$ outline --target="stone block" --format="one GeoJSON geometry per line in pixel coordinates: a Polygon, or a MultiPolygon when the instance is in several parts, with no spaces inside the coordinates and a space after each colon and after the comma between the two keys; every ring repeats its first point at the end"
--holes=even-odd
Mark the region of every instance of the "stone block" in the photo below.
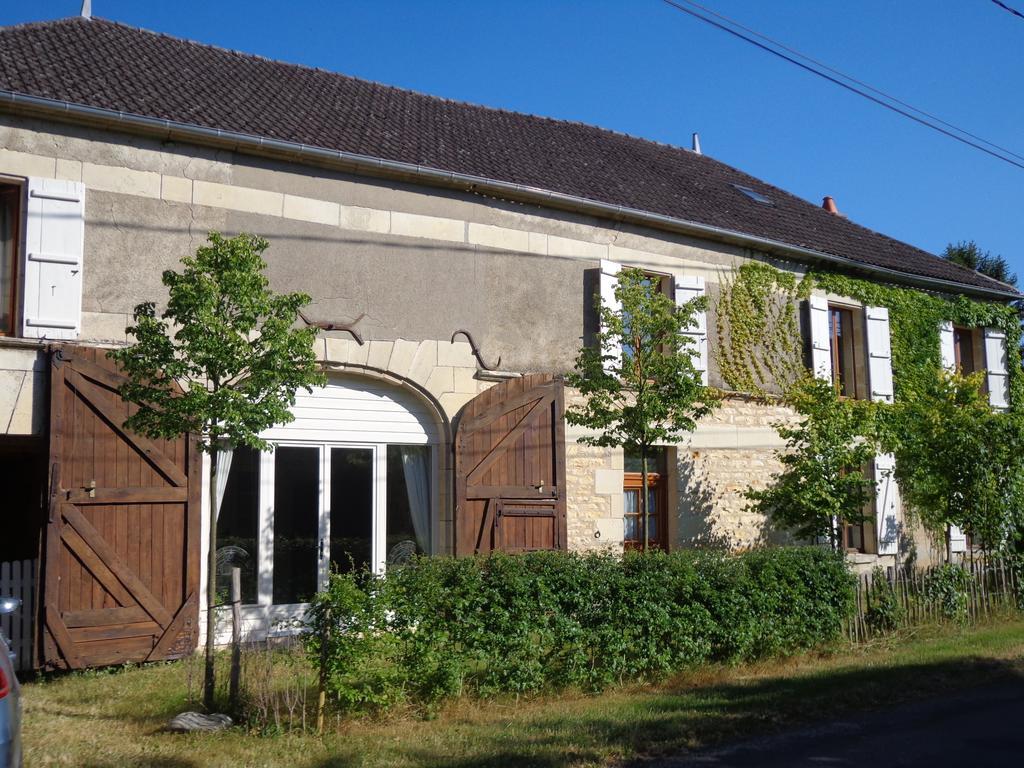
{"type": "Polygon", "coordinates": [[[193,180],[187,178],[167,175],[163,175],[162,180],[161,195],[162,199],[173,202],[187,203],[192,204],[193,186],[193,180]]]}
{"type": "Polygon", "coordinates": [[[0,173],[8,174],[14,176],[32,176],[48,178],[56,177],[56,158],[47,157],[4,149],[0,149],[0,173]]]}
{"type": "Polygon", "coordinates": [[[83,165],[81,161],[69,159],[57,158],[56,161],[55,178],[60,179],[74,181],[82,181],[83,165]]]}
{"type": "Polygon", "coordinates": [[[369,342],[369,351],[366,365],[386,372],[394,344],[390,341],[382,341],[374,340],[369,342]]]}
{"type": "Polygon", "coordinates": [[[620,517],[614,518],[609,517],[607,518],[599,518],[594,521],[595,531],[601,535],[597,538],[602,544],[617,544],[621,545],[624,540],[624,518],[620,517]]]}
{"type": "Polygon", "coordinates": [[[468,223],[468,240],[471,244],[498,249],[521,252],[530,252],[530,233],[520,230],[516,230],[504,227],[474,223],[468,223]]]}
{"type": "Polygon", "coordinates": [[[195,180],[193,190],[193,200],[194,204],[266,215],[281,216],[283,212],[283,194],[275,192],[199,180],[195,180]]]}
{"type": "Polygon", "coordinates": [[[46,354],[38,349],[30,347],[21,348],[15,347],[0,347],[0,371],[42,371],[46,369],[46,354]]]}
{"type": "Polygon", "coordinates": [[[475,377],[476,369],[464,368],[455,368],[453,371],[454,385],[454,391],[460,393],[476,394],[478,391],[478,382],[475,377]]]}
{"type": "Polygon", "coordinates": [[[82,181],[88,189],[120,194],[159,199],[161,192],[161,175],[155,172],[134,170],[130,168],[84,163],[82,169],[82,181]]]}
{"type": "Polygon", "coordinates": [[[0,370],[0,434],[23,435],[43,434],[46,397],[46,371],[24,371],[0,370]]]}
{"type": "Polygon", "coordinates": [[[541,233],[529,232],[528,249],[531,254],[548,255],[548,235],[541,233]]]}
{"type": "Polygon", "coordinates": [[[450,420],[454,418],[458,413],[475,395],[467,393],[448,392],[437,397],[443,410],[450,420]]]}
{"type": "Polygon", "coordinates": [[[549,255],[578,258],[608,259],[608,245],[600,244],[552,235],[548,235],[547,240],[547,250],[549,255]]]}
{"type": "Polygon", "coordinates": [[[338,226],[340,214],[340,207],[337,203],[298,196],[285,194],[283,202],[283,216],[286,218],[334,226],[338,226]]]}
{"type": "Polygon", "coordinates": [[[460,220],[393,211],[391,215],[391,234],[395,235],[445,241],[460,242],[465,242],[465,222],[460,220]]]}
{"type": "Polygon", "coordinates": [[[404,340],[400,340],[395,341],[388,366],[388,370],[396,375],[406,377],[409,372],[419,346],[419,342],[404,340]]]}
{"type": "Polygon", "coordinates": [[[370,346],[370,342],[365,342],[361,345],[353,341],[354,346],[349,348],[349,364],[354,365],[367,365],[369,356],[370,346]]]}
{"type": "Polygon", "coordinates": [[[453,369],[449,366],[445,366],[437,365],[429,375],[425,384],[425,388],[434,396],[439,398],[441,395],[454,392],[454,380],[453,369]]]}
{"type": "Polygon", "coordinates": [[[323,336],[325,355],[325,360],[329,363],[345,364],[350,362],[353,353],[358,344],[352,339],[323,336]]]}
{"type": "Polygon", "coordinates": [[[623,473],[621,470],[609,469],[597,469],[594,473],[594,493],[604,495],[621,494],[623,490],[623,473]]]}
{"type": "Polygon", "coordinates": [[[407,375],[410,379],[425,386],[431,373],[437,365],[437,342],[433,340],[426,340],[419,343],[419,344],[407,375]]]}
{"type": "Polygon", "coordinates": [[[390,211],[354,206],[341,205],[340,208],[339,225],[342,229],[387,234],[390,230],[390,211]]]}
{"type": "Polygon", "coordinates": [[[476,369],[476,361],[469,343],[464,341],[451,342],[437,341],[437,364],[441,366],[464,367],[476,369]]]}

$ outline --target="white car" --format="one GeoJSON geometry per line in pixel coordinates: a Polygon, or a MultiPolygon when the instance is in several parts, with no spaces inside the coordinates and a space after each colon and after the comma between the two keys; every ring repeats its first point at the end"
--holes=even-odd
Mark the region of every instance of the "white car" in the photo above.
{"type": "MultiPolygon", "coordinates": [[[[21,706],[20,687],[14,671],[13,657],[7,640],[0,631],[0,768],[20,768],[21,764],[21,706]]],[[[12,613],[20,608],[22,601],[12,598],[0,596],[0,614],[12,613]]]]}

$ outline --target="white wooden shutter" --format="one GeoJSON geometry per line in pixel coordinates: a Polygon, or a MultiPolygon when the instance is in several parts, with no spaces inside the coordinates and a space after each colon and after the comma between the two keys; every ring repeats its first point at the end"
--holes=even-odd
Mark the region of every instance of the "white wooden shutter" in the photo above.
{"type": "MultiPolygon", "coordinates": [[[[891,454],[877,454],[874,461],[876,493],[874,506],[879,555],[894,555],[898,553],[899,543],[901,505],[898,485],[895,479],[895,457],[891,454]]],[[[892,403],[894,394],[891,364],[890,326],[888,309],[883,307],[865,307],[866,333],[870,395],[872,400],[892,403]]]]}
{"type": "Polygon", "coordinates": [[[80,334],[84,245],[84,208],[85,188],[81,182],[32,178],[28,180],[27,219],[22,263],[23,287],[23,312],[22,335],[29,338],[74,339],[80,334]]]}
{"type": "Polygon", "coordinates": [[[818,378],[828,381],[833,381],[831,344],[828,303],[824,297],[812,296],[808,299],[811,346],[811,363],[813,375],[818,378]]]}
{"type": "Polygon", "coordinates": [[[962,553],[967,551],[967,541],[966,534],[958,527],[954,525],[949,525],[950,547],[951,553],[962,553]]]}
{"type": "Polygon", "coordinates": [[[939,330],[941,361],[942,367],[951,372],[955,370],[956,364],[953,323],[949,321],[943,321],[940,325],[939,330]]]}
{"type": "Polygon", "coordinates": [[[894,555],[898,553],[900,527],[899,523],[901,506],[898,485],[894,477],[895,460],[892,454],[879,454],[875,457],[874,469],[876,488],[875,504],[874,504],[878,543],[878,555],[894,555]]]}
{"type": "MultiPolygon", "coordinates": [[[[599,288],[602,307],[610,309],[616,313],[621,313],[621,304],[615,294],[615,290],[622,267],[618,263],[602,259],[600,263],[600,281],[599,288]]],[[[622,354],[621,345],[617,345],[614,349],[605,348],[602,352],[612,354],[614,359],[605,361],[605,371],[609,370],[620,363],[622,354]]],[[[607,329],[602,323],[601,328],[602,333],[607,329]]]]}
{"type": "MultiPolygon", "coordinates": [[[[694,322],[684,333],[694,342],[691,346],[693,366],[700,375],[703,385],[708,386],[708,356],[707,317],[705,309],[694,313],[694,322]]],[[[705,278],[697,276],[674,276],[674,283],[675,300],[678,305],[682,305],[698,297],[706,295],[705,278]]]]}
{"type": "Polygon", "coordinates": [[[990,405],[999,410],[1006,410],[1009,405],[1007,359],[1006,339],[1004,332],[997,328],[988,327],[984,329],[984,343],[988,386],[990,405]]]}
{"type": "Polygon", "coordinates": [[[883,307],[865,307],[869,386],[871,399],[891,403],[894,395],[891,363],[890,327],[888,309],[883,307]]]}

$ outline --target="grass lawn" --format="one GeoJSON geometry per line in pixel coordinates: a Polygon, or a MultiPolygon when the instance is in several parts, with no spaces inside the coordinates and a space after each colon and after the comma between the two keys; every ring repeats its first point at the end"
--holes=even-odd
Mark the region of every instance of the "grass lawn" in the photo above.
{"type": "Polygon", "coordinates": [[[966,630],[931,628],[899,641],[748,666],[705,669],[680,676],[662,685],[618,688],[598,696],[570,695],[516,701],[456,702],[430,720],[408,716],[344,723],[323,738],[295,735],[260,737],[238,729],[216,735],[169,735],[159,730],[169,717],[185,708],[186,676],[184,663],[65,675],[24,685],[26,766],[154,766],[176,768],[199,766],[297,766],[304,768],[355,766],[519,766],[608,765],[637,756],[689,750],[857,710],[874,708],[970,686],[1024,677],[1024,621],[1016,620],[966,630]]]}

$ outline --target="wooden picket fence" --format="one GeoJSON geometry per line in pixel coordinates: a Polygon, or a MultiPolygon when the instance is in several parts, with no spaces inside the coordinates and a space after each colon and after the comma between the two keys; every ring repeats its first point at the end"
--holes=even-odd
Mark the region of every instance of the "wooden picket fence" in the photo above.
{"type": "Polygon", "coordinates": [[[980,558],[957,566],[964,574],[965,587],[958,591],[959,610],[956,616],[951,616],[948,603],[935,587],[929,588],[941,566],[918,569],[889,568],[880,575],[885,584],[872,584],[879,574],[863,573],[857,579],[854,614],[846,622],[845,632],[853,643],[866,642],[889,630],[953,620],[972,625],[990,618],[1019,610],[1020,582],[1015,569],[1002,559],[980,558]],[[881,603],[887,600],[890,608],[895,600],[896,611],[887,614],[895,619],[895,626],[879,628],[878,616],[886,610],[881,603]]]}
{"type": "Polygon", "coordinates": [[[21,672],[32,670],[34,625],[33,618],[37,561],[33,559],[0,563],[0,596],[19,598],[22,602],[22,608],[14,613],[0,616],[0,629],[11,644],[11,650],[15,655],[15,670],[21,672]]]}

